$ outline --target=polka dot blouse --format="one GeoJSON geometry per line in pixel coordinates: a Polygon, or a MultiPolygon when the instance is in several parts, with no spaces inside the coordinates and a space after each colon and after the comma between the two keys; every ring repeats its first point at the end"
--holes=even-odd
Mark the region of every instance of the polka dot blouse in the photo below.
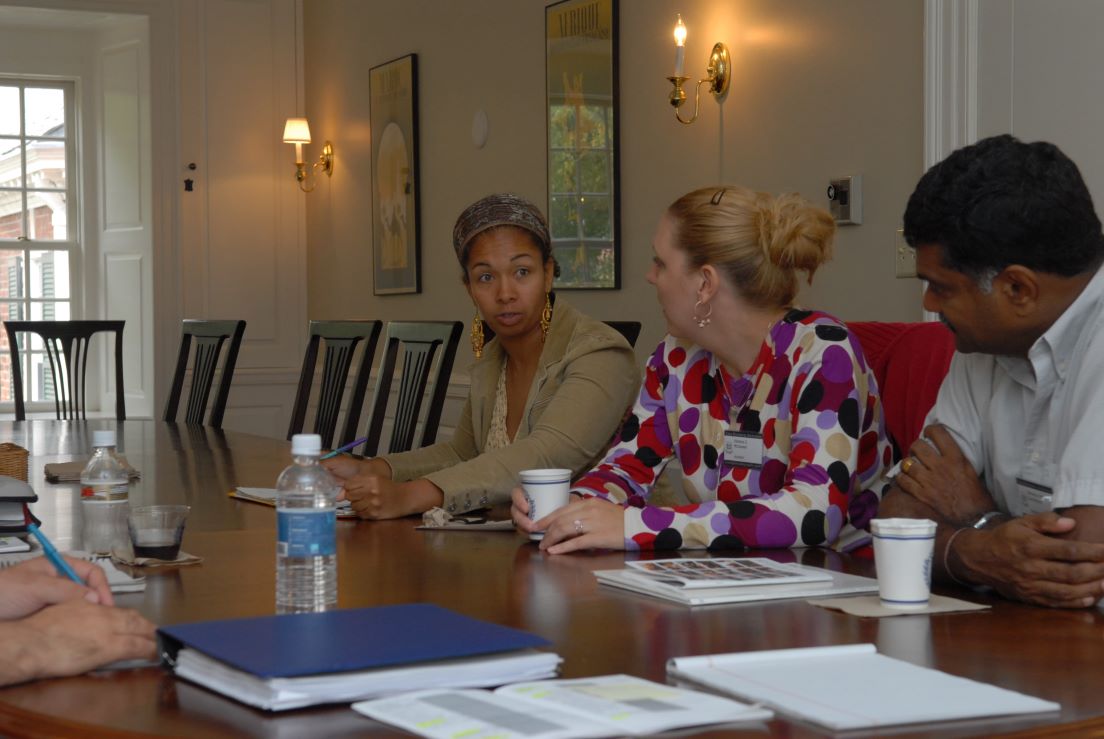
{"type": "Polygon", "coordinates": [[[626,549],[708,548],[713,549],[774,548],[826,545],[846,551],[870,541],[865,530],[877,511],[879,482],[892,461],[876,382],[864,359],[857,340],[839,320],[823,312],[793,310],[772,326],[752,367],[742,376],[734,376],[709,351],[667,335],[649,360],[638,401],[622,428],[619,440],[601,464],[578,480],[573,491],[624,505],[626,549]],[[647,505],[647,498],[661,470],[675,456],[681,463],[689,505],[667,508],[647,505]],[[761,459],[733,454],[730,460],[723,458],[727,430],[740,431],[753,451],[762,450],[761,459]]]}

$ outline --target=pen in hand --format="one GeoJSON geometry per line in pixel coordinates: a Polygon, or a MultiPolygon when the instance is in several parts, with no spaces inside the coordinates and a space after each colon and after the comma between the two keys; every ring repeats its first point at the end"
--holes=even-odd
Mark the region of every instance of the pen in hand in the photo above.
{"type": "Polygon", "coordinates": [[[364,437],[356,440],[331,451],[321,456],[319,459],[324,460],[332,458],[338,455],[351,450],[357,446],[368,441],[368,437],[364,437]]]}
{"type": "Polygon", "coordinates": [[[58,552],[46,536],[39,529],[37,525],[30,520],[29,515],[25,514],[25,523],[29,532],[36,537],[42,547],[45,556],[57,570],[59,574],[67,577],[74,582],[85,587],[86,584],[58,552]]]}

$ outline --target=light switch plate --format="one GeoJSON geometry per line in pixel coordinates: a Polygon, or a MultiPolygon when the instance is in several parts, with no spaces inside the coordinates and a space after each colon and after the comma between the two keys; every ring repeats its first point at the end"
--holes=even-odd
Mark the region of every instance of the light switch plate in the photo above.
{"type": "Polygon", "coordinates": [[[830,212],[838,225],[862,224],[862,175],[852,175],[831,179],[827,191],[830,212]]]}
{"type": "Polygon", "coordinates": [[[909,278],[913,278],[917,277],[916,256],[915,250],[908,245],[904,238],[903,229],[900,228],[896,230],[894,242],[895,258],[895,276],[900,279],[909,278]]]}

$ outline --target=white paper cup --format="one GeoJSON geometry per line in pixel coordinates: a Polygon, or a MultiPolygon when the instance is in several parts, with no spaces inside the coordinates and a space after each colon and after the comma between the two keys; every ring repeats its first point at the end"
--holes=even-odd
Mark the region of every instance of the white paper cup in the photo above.
{"type": "Polygon", "coordinates": [[[880,600],[885,607],[906,610],[916,610],[925,608],[930,600],[931,571],[936,530],[936,522],[926,519],[895,518],[891,519],[874,519],[871,523],[880,600]]]}
{"type": "MultiPolygon", "coordinates": [[[[521,471],[519,474],[529,507],[529,520],[535,522],[568,503],[571,473],[570,469],[533,469],[521,471]]],[[[542,540],[545,532],[531,532],[530,540],[542,540]]]]}

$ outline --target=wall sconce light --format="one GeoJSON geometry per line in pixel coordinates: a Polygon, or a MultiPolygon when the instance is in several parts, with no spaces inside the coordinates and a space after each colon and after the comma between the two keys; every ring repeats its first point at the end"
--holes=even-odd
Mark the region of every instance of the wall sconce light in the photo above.
{"type": "MultiPolygon", "coordinates": [[[[301,190],[305,192],[311,192],[317,184],[316,177],[308,187],[306,183],[308,177],[302,151],[303,144],[312,143],[307,118],[288,118],[286,122],[282,141],[295,145],[296,179],[301,190]]],[[[312,163],[311,173],[320,167],[328,176],[332,176],[334,167],[334,156],[332,144],[326,140],[317,162],[312,163]]]]}
{"type": "Polygon", "coordinates": [[[676,118],[683,124],[691,124],[698,116],[700,100],[700,88],[703,83],[709,82],[709,90],[718,101],[727,93],[731,71],[729,51],[725,44],[719,42],[714,45],[709,58],[707,69],[708,78],[697,80],[694,115],[688,120],[681,117],[679,109],[686,101],[687,95],[682,86],[691,78],[684,76],[684,46],[687,30],[679,15],[674,31],[676,45],[675,68],[674,76],[666,77],[674,85],[668,101],[675,109],[676,118]]]}

